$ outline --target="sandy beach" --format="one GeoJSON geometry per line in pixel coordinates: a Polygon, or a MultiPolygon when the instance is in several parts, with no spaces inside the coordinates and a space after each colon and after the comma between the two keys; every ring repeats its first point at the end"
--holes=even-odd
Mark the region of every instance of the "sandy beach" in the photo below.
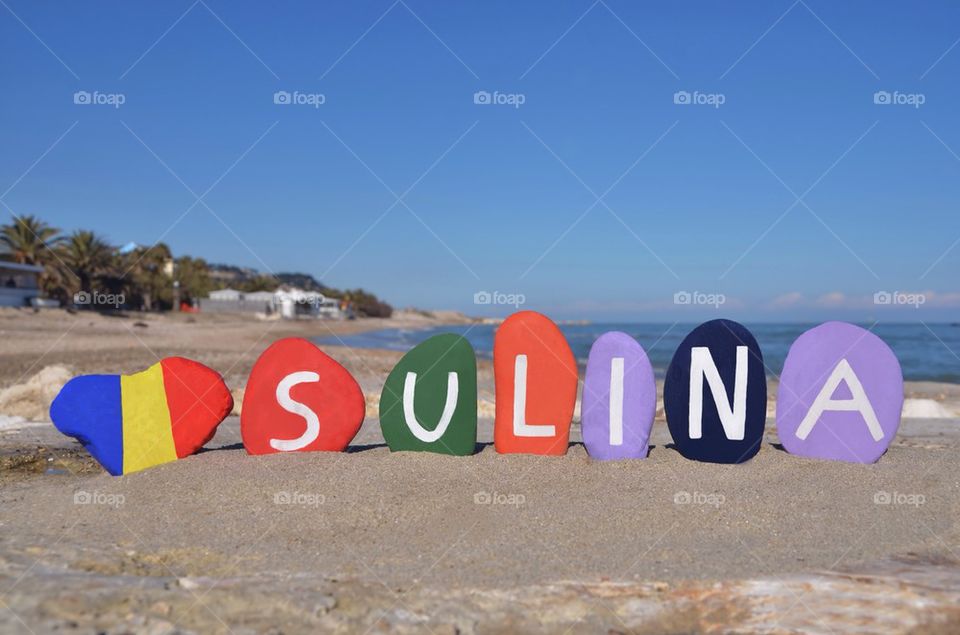
{"type": "MultiPolygon", "coordinates": [[[[229,316],[101,316],[89,313],[3,311],[0,375],[0,590],[0,627],[4,632],[229,633],[289,632],[560,633],[840,632],[947,633],[960,630],[960,465],[956,386],[926,382],[906,386],[912,406],[892,447],[875,466],[861,466],[797,458],[780,449],[771,416],[762,451],[747,464],[729,466],[690,462],[675,452],[659,412],[648,460],[602,463],[587,458],[575,423],[566,457],[498,456],[492,446],[492,410],[481,402],[480,451],[473,457],[388,452],[371,412],[348,453],[249,457],[240,444],[238,417],[227,419],[205,451],[193,457],[121,478],[110,477],[72,441],[44,422],[43,403],[71,373],[137,371],[170,354],[192,357],[222,372],[231,388],[241,389],[256,357],[277,337],[344,335],[362,329],[423,327],[464,321],[462,315],[401,313],[390,319],[347,322],[269,322],[229,316]]],[[[373,407],[383,380],[400,353],[324,346],[356,376],[373,407]]],[[[480,361],[480,400],[493,404],[491,364],[480,361]]]]}

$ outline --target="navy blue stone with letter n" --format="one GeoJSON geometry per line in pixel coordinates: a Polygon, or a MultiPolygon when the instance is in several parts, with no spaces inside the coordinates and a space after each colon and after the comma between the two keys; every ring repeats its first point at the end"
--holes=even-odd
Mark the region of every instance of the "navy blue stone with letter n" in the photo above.
{"type": "Polygon", "coordinates": [[[767,388],[762,353],[753,335],[741,324],[728,320],[718,319],[701,324],[686,337],[674,354],[666,375],[664,387],[664,407],[668,426],[677,450],[688,459],[718,463],[739,463],[748,460],[758,452],[762,442],[766,416],[767,388]]]}

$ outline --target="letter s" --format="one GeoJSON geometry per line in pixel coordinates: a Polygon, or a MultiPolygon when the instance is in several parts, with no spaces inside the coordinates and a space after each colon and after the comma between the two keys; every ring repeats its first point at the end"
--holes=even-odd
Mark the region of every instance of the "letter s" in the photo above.
{"type": "Polygon", "coordinates": [[[286,411],[303,417],[306,422],[306,429],[300,437],[288,440],[278,439],[270,439],[270,446],[276,450],[286,452],[300,450],[316,440],[320,431],[320,425],[316,413],[304,404],[293,400],[290,396],[290,390],[295,386],[302,383],[320,382],[320,378],[317,373],[309,371],[301,371],[287,375],[278,385],[276,389],[276,398],[279,405],[286,411]]]}

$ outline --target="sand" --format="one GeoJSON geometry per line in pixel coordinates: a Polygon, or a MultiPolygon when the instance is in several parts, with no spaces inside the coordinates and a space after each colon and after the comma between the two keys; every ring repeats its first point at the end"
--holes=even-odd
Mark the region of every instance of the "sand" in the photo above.
{"type": "MultiPolygon", "coordinates": [[[[382,328],[416,328],[469,321],[460,314],[445,311],[429,315],[408,311],[396,312],[393,318],[344,321],[312,320],[308,321],[260,320],[250,316],[203,314],[128,314],[105,316],[90,312],[38,311],[0,308],[0,389],[23,383],[46,365],[61,365],[79,373],[99,373],[134,372],[154,363],[160,358],[173,355],[190,357],[217,369],[232,386],[242,386],[255,360],[270,343],[282,337],[333,337],[382,328]]],[[[399,355],[372,351],[357,352],[343,347],[330,347],[340,361],[363,379],[390,368],[399,355]]]]}
{"type": "Polygon", "coordinates": [[[746,465],[726,466],[689,462],[669,447],[666,426],[657,424],[648,460],[601,463],[589,460],[577,436],[565,457],[499,456],[491,448],[492,423],[481,421],[482,451],[471,458],[387,451],[373,421],[366,423],[350,453],[250,457],[240,448],[237,418],[229,419],[203,454],[119,479],[108,476],[49,429],[34,427],[17,432],[19,447],[44,447],[41,457],[23,452],[0,496],[2,583],[16,585],[4,600],[38,632],[75,624],[88,628],[117,627],[130,619],[154,620],[199,632],[266,632],[271,618],[284,620],[284,632],[312,632],[315,628],[351,632],[377,626],[420,632],[493,632],[514,627],[541,632],[596,632],[596,628],[643,632],[707,632],[718,624],[743,626],[743,632],[763,632],[784,618],[801,632],[845,630],[869,613],[873,632],[899,632],[957,618],[950,608],[960,597],[960,565],[951,554],[960,542],[960,459],[955,421],[906,421],[901,437],[876,466],[862,466],[802,459],[778,450],[772,428],[761,452],[746,465]],[[918,593],[924,593],[923,611],[909,610],[918,593]],[[706,600],[718,603],[705,615],[699,611],[706,600]],[[883,588],[883,609],[873,606],[883,588]],[[907,565],[911,575],[890,573],[907,565]]]}
{"type": "MultiPolygon", "coordinates": [[[[299,633],[328,632],[506,633],[515,632],[574,633],[824,632],[947,633],[960,631],[960,420],[945,418],[907,419],[890,451],[873,467],[800,459],[779,450],[771,418],[762,452],[743,466],[722,466],[687,461],[672,449],[664,422],[656,422],[648,460],[599,463],[586,457],[575,425],[570,451],[563,457],[499,456],[491,448],[492,421],[480,421],[481,452],[471,458],[387,451],[374,419],[367,419],[350,452],[250,457],[239,446],[238,419],[230,417],[204,453],[123,478],[111,477],[51,425],[7,425],[0,432],[0,632],[299,633]]],[[[86,316],[37,366],[64,363],[75,372],[135,370],[151,362],[131,328],[159,355],[189,354],[243,379],[259,350],[280,335],[309,333],[327,325],[278,323],[260,340],[265,324],[219,318],[188,323],[154,318],[142,328],[86,316]]],[[[22,326],[23,319],[3,321],[6,332],[22,329],[2,347],[4,388],[21,385],[36,373],[28,359],[53,340],[50,324],[22,326]]],[[[397,353],[336,350],[372,393],[397,358],[397,353]]],[[[910,396],[951,408],[952,386],[911,386],[910,396]]],[[[365,328],[367,324],[329,325],[333,329],[365,328]]]]}

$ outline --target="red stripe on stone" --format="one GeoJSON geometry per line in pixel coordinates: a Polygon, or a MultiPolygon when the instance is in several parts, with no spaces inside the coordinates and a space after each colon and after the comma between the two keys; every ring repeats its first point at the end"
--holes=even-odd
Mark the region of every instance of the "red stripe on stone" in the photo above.
{"type": "Polygon", "coordinates": [[[164,386],[171,420],[173,437],[178,458],[182,458],[197,451],[212,438],[218,425],[233,410],[233,398],[222,378],[217,372],[197,362],[179,357],[169,357],[161,361],[164,379],[164,386]]]}

